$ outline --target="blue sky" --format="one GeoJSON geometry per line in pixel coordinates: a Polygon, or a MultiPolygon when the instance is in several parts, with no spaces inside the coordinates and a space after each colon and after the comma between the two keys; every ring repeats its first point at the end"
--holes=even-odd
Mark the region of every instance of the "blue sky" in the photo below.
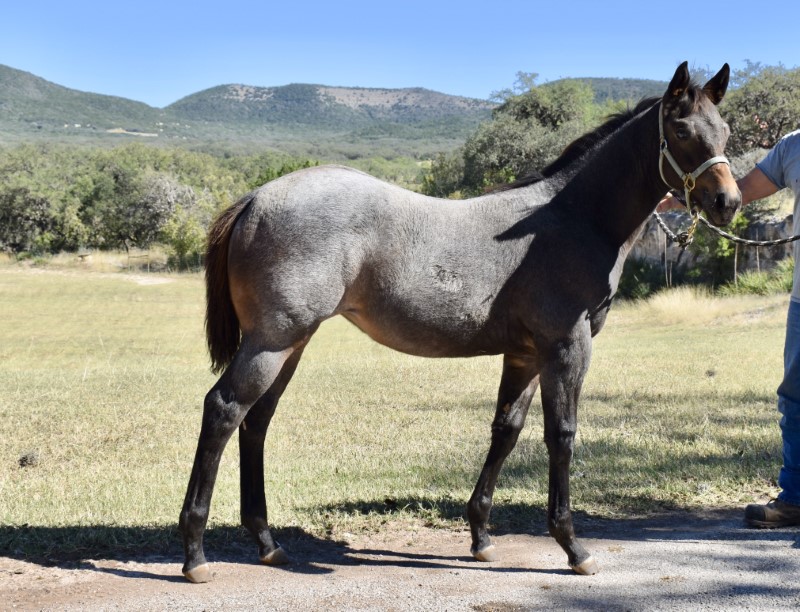
{"type": "Polygon", "coordinates": [[[726,61],[736,70],[749,61],[800,67],[800,44],[797,37],[800,11],[800,0],[764,3],[724,2],[665,2],[493,0],[364,2],[343,0],[186,2],[140,0],[109,2],[19,0],[5,3],[0,16],[0,62],[74,89],[125,97],[161,107],[202,89],[231,82],[265,87],[293,83],[392,88],[420,86],[450,94],[481,98],[513,85],[517,71],[540,73],[539,83],[563,77],[609,76],[669,80],[680,61],[716,70],[726,61]]]}

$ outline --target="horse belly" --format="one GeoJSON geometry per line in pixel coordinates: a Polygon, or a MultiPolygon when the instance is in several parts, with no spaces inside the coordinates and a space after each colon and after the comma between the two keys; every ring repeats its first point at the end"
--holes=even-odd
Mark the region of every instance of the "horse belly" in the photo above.
{"type": "Polygon", "coordinates": [[[340,314],[378,343],[407,354],[426,357],[464,357],[503,352],[492,347],[488,313],[461,308],[455,309],[433,303],[405,309],[401,304],[385,305],[373,304],[368,307],[354,307],[345,309],[340,314]]]}

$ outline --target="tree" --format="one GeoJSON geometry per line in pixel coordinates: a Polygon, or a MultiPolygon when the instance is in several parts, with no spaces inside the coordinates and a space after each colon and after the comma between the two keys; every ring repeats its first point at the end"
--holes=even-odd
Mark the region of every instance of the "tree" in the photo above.
{"type": "Polygon", "coordinates": [[[464,181],[465,166],[463,148],[450,153],[439,153],[432,162],[430,170],[422,174],[421,181],[421,193],[435,197],[447,197],[455,194],[460,195],[459,191],[464,181]]]}
{"type": "Polygon", "coordinates": [[[544,167],[559,155],[563,148],[583,131],[581,123],[574,121],[564,124],[558,129],[548,128],[535,119],[529,118],[520,120],[510,115],[499,115],[494,121],[482,125],[473,136],[468,139],[463,150],[464,164],[464,174],[462,187],[471,192],[477,193],[493,185],[509,182],[544,167]]]}
{"type": "Polygon", "coordinates": [[[197,214],[196,207],[190,204],[188,205],[177,205],[171,216],[162,229],[162,236],[167,245],[172,249],[173,253],[170,263],[180,269],[191,268],[194,264],[199,264],[202,251],[205,244],[206,234],[205,226],[197,214]]]}
{"type": "Polygon", "coordinates": [[[0,155],[0,249],[8,250],[17,253],[25,251],[44,252],[48,251],[52,242],[60,191],[64,183],[63,173],[59,174],[53,164],[49,163],[50,150],[45,147],[23,146],[0,155]]]}
{"type": "Polygon", "coordinates": [[[531,120],[548,129],[555,130],[572,121],[580,121],[585,122],[590,116],[594,97],[594,93],[590,85],[574,80],[566,80],[537,87],[533,86],[526,92],[509,97],[505,102],[494,111],[494,117],[509,116],[520,122],[531,120]]]}
{"type": "Polygon", "coordinates": [[[731,154],[740,154],[756,148],[771,149],[783,135],[797,128],[800,123],[800,68],[787,69],[781,65],[775,66],[766,66],[748,61],[745,69],[735,72],[733,82],[738,86],[729,93],[722,109],[723,116],[731,127],[731,136],[728,142],[728,149],[731,154]]]}
{"type": "Polygon", "coordinates": [[[562,81],[541,86],[535,86],[536,74],[519,72],[515,88],[494,94],[503,103],[494,110],[492,121],[482,124],[457,153],[463,158],[463,176],[456,182],[454,175],[461,169],[451,156],[440,156],[435,159],[430,170],[423,178],[423,193],[440,196],[447,189],[473,194],[479,193],[492,185],[509,182],[545,166],[556,158],[567,144],[584,132],[596,119],[596,108],[593,102],[593,91],[590,85],[576,81],[562,81]]]}
{"type": "Polygon", "coordinates": [[[52,226],[51,204],[49,200],[36,192],[31,186],[19,183],[12,186],[7,184],[0,195],[0,249],[5,249],[14,252],[48,250],[49,231],[52,226]]]}
{"type": "Polygon", "coordinates": [[[303,160],[297,159],[291,159],[284,162],[279,166],[268,165],[260,170],[260,171],[249,184],[250,189],[255,189],[267,183],[280,177],[298,170],[318,166],[320,162],[307,159],[303,160]]]}

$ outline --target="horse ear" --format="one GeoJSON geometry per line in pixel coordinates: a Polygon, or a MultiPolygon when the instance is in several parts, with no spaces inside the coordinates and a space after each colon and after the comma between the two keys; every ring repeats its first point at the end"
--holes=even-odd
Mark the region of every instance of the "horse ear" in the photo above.
{"type": "Polygon", "coordinates": [[[718,73],[704,85],[703,90],[713,102],[715,105],[721,102],[726,92],[729,83],[730,71],[729,65],[726,62],[718,73]]]}
{"type": "Polygon", "coordinates": [[[682,96],[690,84],[690,76],[688,68],[688,62],[684,61],[677,69],[668,87],[665,99],[676,99],[682,96]]]}

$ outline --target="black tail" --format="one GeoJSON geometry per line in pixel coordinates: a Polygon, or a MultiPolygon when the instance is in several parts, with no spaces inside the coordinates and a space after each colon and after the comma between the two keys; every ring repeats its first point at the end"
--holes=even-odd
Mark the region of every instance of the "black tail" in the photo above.
{"type": "Polygon", "coordinates": [[[207,341],[212,364],[211,370],[217,374],[230,364],[239,346],[241,337],[239,322],[231,299],[228,272],[228,253],[231,234],[234,226],[239,217],[252,202],[253,196],[249,194],[221,213],[212,224],[209,230],[205,266],[206,291],[207,305],[205,324],[207,341]]]}

